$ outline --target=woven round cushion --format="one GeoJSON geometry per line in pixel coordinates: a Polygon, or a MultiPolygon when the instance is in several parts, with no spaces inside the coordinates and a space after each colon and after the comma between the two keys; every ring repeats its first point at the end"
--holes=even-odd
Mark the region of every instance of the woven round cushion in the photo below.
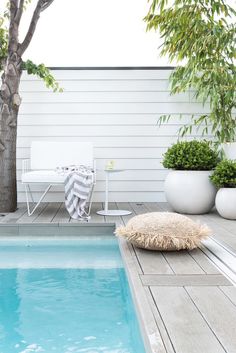
{"type": "Polygon", "coordinates": [[[116,229],[116,235],[123,236],[134,245],[137,247],[153,250],[160,250],[171,251],[183,249],[193,249],[199,246],[202,239],[210,235],[210,229],[205,225],[198,224],[187,217],[176,213],[164,212],[155,212],[139,215],[134,217],[129,221],[125,227],[122,226],[116,229]]]}

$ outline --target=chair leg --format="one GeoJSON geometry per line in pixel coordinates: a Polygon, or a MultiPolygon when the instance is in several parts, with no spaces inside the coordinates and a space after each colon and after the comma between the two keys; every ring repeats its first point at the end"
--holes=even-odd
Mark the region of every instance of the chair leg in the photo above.
{"type": "Polygon", "coordinates": [[[52,185],[51,184],[47,187],[37,203],[35,204],[31,190],[29,184],[25,184],[26,201],[27,205],[27,211],[29,216],[31,216],[35,211],[38,207],[45,196],[50,189],[52,185]],[[35,205],[31,211],[30,209],[30,205],[28,193],[30,194],[31,202],[32,200],[33,205],[35,205]]]}
{"type": "Polygon", "coordinates": [[[96,184],[93,184],[90,194],[88,201],[89,207],[88,206],[88,211],[86,213],[87,216],[90,216],[91,209],[92,203],[92,198],[94,189],[94,185],[96,184]]]}

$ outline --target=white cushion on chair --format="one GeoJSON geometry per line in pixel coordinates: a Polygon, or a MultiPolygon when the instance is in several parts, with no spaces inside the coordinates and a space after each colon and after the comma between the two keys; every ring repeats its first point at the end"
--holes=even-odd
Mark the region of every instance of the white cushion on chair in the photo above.
{"type": "Polygon", "coordinates": [[[22,182],[25,183],[38,183],[57,184],[63,184],[67,175],[68,174],[60,174],[55,171],[51,170],[39,170],[37,171],[33,171],[22,174],[22,182]]]}

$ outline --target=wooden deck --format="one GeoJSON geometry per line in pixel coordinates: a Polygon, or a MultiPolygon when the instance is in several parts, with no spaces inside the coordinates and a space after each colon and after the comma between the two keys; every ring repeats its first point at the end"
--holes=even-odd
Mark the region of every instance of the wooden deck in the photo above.
{"type": "MultiPolygon", "coordinates": [[[[138,249],[129,246],[136,273],[143,288],[153,316],[160,340],[152,352],[165,353],[236,353],[236,336],[235,332],[236,322],[236,271],[236,222],[220,218],[216,212],[205,215],[197,216],[191,216],[191,218],[208,224],[214,232],[214,236],[204,243],[202,247],[193,251],[169,252],[155,252],[138,249]]],[[[16,212],[0,218],[0,223],[14,224],[27,223],[59,223],[76,222],[70,219],[62,203],[54,204],[49,203],[41,206],[33,216],[27,217],[25,205],[21,204],[16,212]]],[[[135,214],[156,211],[165,211],[170,210],[167,204],[161,203],[127,203],[111,204],[110,208],[130,209],[134,214],[123,217],[104,217],[96,215],[96,211],[104,206],[100,203],[94,203],[90,223],[109,223],[124,224],[135,214]]]]}

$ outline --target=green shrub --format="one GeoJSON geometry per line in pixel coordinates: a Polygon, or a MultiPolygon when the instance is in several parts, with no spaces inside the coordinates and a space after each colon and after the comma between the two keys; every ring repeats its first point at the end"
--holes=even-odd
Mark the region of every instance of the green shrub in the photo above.
{"type": "Polygon", "coordinates": [[[228,188],[235,188],[236,186],[236,161],[224,159],[216,167],[213,173],[210,178],[214,185],[219,188],[225,187],[228,188]]]}
{"type": "Polygon", "coordinates": [[[171,146],[164,155],[163,165],[165,168],[179,170],[210,170],[214,169],[219,161],[218,153],[213,149],[211,147],[209,142],[205,141],[200,141],[194,140],[192,141],[188,141],[178,142],[171,146]]]}

